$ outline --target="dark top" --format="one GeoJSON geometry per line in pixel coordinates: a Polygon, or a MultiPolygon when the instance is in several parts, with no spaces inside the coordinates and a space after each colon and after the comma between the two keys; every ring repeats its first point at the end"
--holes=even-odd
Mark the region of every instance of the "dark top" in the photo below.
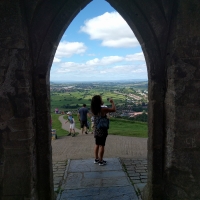
{"type": "Polygon", "coordinates": [[[84,107],[83,107],[79,109],[80,119],[82,121],[87,121],[87,117],[88,109],[84,107]]]}
{"type": "Polygon", "coordinates": [[[97,124],[100,117],[101,116],[96,116],[98,115],[94,116],[94,135],[95,139],[97,137],[107,137],[108,133],[108,130],[106,129],[97,129],[97,124]]]}

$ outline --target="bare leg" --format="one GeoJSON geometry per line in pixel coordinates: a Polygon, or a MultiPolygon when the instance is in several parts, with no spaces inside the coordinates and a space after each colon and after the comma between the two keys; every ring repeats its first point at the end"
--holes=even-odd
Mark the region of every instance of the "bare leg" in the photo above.
{"type": "Polygon", "coordinates": [[[84,129],[85,127],[85,134],[87,134],[87,127],[85,125],[84,129]]]}
{"type": "Polygon", "coordinates": [[[81,128],[82,133],[83,135],[84,129],[84,128],[81,128]]]}
{"type": "Polygon", "coordinates": [[[72,137],[73,135],[73,129],[70,129],[70,133],[72,137]]]}
{"type": "Polygon", "coordinates": [[[99,159],[101,162],[103,160],[104,150],[104,146],[100,146],[99,159]]]}
{"type": "Polygon", "coordinates": [[[94,154],[95,152],[95,159],[98,159],[99,146],[100,145],[95,145],[94,154]]]}

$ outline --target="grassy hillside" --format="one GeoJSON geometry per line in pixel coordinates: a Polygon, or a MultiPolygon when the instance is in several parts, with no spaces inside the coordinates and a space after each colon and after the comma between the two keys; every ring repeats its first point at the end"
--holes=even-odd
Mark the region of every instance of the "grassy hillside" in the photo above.
{"type": "Polygon", "coordinates": [[[56,129],[56,132],[58,137],[65,136],[69,133],[67,131],[62,129],[62,125],[58,118],[59,118],[60,115],[56,114],[51,114],[52,120],[52,129],[56,129]]]}
{"type": "Polygon", "coordinates": [[[111,118],[110,121],[110,125],[109,134],[114,135],[128,136],[137,137],[148,137],[147,132],[148,134],[148,130],[147,123],[139,122],[138,122],[127,120],[115,118],[111,118]]]}
{"type": "MultiPolygon", "coordinates": [[[[109,131],[108,131],[110,135],[133,136],[131,137],[144,137],[142,138],[148,137],[147,134],[148,130],[147,125],[147,123],[139,122],[115,118],[111,118],[110,121],[110,127],[109,131]]],[[[69,133],[61,128],[61,124],[57,117],[61,116],[57,114],[52,114],[52,119],[53,121],[52,126],[55,130],[56,129],[58,137],[63,136],[65,136],[69,133]]],[[[77,115],[73,115],[74,118],[76,123],[76,128],[80,129],[80,124],[78,120],[77,115]]],[[[63,118],[67,119],[67,115],[63,118]]]]}
{"type": "MultiPolygon", "coordinates": [[[[129,98],[128,94],[131,93],[140,97],[142,97],[143,102],[143,97],[140,92],[136,92],[136,89],[143,89],[147,90],[147,80],[142,82],[128,83],[119,82],[115,83],[109,82],[111,83],[100,83],[102,84],[96,83],[91,84],[89,83],[85,83],[68,85],[57,85],[52,86],[51,97],[51,110],[53,114],[56,107],[61,111],[71,111],[76,113],[79,108],[85,103],[89,109],[90,108],[91,100],[93,96],[97,94],[101,95],[105,105],[110,105],[106,98],[113,98],[114,101],[117,107],[121,105],[126,105],[131,103],[126,100],[129,98]],[[64,86],[68,86],[67,91],[63,89],[64,86]]],[[[147,137],[147,123],[138,122],[134,121],[117,118],[110,118],[110,125],[109,134],[126,136],[141,137],[147,137]]],[[[58,136],[67,135],[66,131],[61,129],[61,124],[58,119],[59,115],[52,114],[53,122],[53,128],[57,129],[58,136]]],[[[76,122],[76,128],[80,129],[80,122],[79,122],[76,114],[74,114],[74,118],[76,122]]],[[[140,109],[139,105],[138,107],[134,107],[134,110],[140,109]]],[[[134,99],[134,104],[137,103],[137,99],[138,98],[134,99]]],[[[145,102],[147,101],[147,97],[144,101],[145,102]]],[[[129,108],[124,106],[123,108],[129,108]]],[[[138,102],[141,103],[139,99],[138,102]]]]}
{"type": "MultiPolygon", "coordinates": [[[[109,92],[109,91],[105,92],[97,93],[97,91],[96,90],[92,90],[88,92],[81,92],[77,91],[65,93],[57,93],[55,92],[51,94],[51,111],[53,112],[55,108],[57,108],[62,111],[68,110],[64,107],[69,105],[72,106],[76,106],[81,107],[83,104],[84,103],[88,106],[86,107],[90,107],[92,97],[97,94],[101,94],[101,95],[103,99],[104,103],[110,105],[110,103],[108,103],[107,98],[112,98],[114,99],[116,104],[120,104],[125,101],[125,96],[109,92]]],[[[76,107],[75,109],[77,109],[76,107]]]]}

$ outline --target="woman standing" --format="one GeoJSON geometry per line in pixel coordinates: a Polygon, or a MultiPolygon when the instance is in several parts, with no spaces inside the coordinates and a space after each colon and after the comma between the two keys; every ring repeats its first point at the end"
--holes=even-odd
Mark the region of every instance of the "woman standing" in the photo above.
{"type": "Polygon", "coordinates": [[[116,108],[113,100],[111,99],[109,99],[109,103],[110,102],[112,106],[111,108],[105,107],[100,107],[104,104],[100,95],[96,95],[92,98],[91,105],[91,111],[94,116],[94,131],[95,143],[96,143],[94,151],[95,155],[95,159],[94,163],[99,165],[102,166],[106,164],[108,164],[103,159],[104,152],[104,148],[106,140],[108,134],[108,130],[106,129],[97,129],[97,124],[100,117],[106,117],[106,114],[111,112],[115,112],[116,110],[116,108]]]}

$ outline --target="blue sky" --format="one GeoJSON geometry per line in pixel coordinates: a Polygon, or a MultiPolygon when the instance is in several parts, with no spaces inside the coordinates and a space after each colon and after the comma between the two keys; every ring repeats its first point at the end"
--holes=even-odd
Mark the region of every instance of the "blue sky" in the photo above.
{"type": "Polygon", "coordinates": [[[51,81],[110,81],[120,80],[141,79],[147,79],[147,70],[144,56],[139,43],[133,32],[125,21],[116,10],[103,0],[94,0],[84,8],[73,20],[65,32],[58,46],[51,69],[50,78],[51,81]]]}

